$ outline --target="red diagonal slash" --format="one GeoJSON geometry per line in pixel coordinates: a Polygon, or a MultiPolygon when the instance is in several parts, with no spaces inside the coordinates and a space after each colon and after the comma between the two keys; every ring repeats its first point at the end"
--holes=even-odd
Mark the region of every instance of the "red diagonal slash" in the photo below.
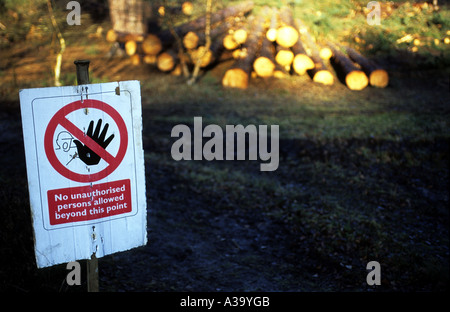
{"type": "Polygon", "coordinates": [[[49,122],[44,137],[44,146],[46,155],[48,160],[54,169],[63,176],[70,180],[80,182],[91,182],[103,179],[113,172],[121,163],[127,151],[128,139],[127,127],[119,113],[110,105],[101,101],[90,99],[86,99],[82,102],[76,101],[68,104],[56,112],[49,122]],[[95,173],[81,174],[70,170],[65,165],[61,163],[55,153],[54,146],[54,135],[59,124],[75,137],[108,163],[108,166],[99,172],[95,173]],[[110,116],[117,126],[120,134],[119,148],[115,157],[110,154],[102,147],[65,117],[70,113],[85,108],[95,108],[101,110],[110,116]]]}
{"type": "Polygon", "coordinates": [[[60,119],[60,125],[62,126],[82,143],[85,145],[109,164],[111,164],[117,159],[113,156],[102,147],[90,137],[88,136],[71,122],[66,118],[60,119]]]}

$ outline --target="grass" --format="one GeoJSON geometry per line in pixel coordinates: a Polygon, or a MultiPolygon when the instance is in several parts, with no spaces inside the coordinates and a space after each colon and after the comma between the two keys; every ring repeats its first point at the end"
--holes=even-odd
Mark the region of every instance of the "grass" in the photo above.
{"type": "MultiPolygon", "coordinates": [[[[335,268],[349,267],[343,277],[348,280],[359,280],[360,271],[354,270],[377,258],[387,269],[385,286],[391,289],[418,289],[424,280],[434,283],[432,289],[439,289],[448,282],[448,269],[443,255],[448,253],[448,208],[448,194],[445,188],[448,172],[448,141],[449,137],[448,110],[443,107],[441,102],[433,100],[434,90],[420,90],[423,98],[417,100],[418,92],[406,88],[400,97],[397,89],[376,90],[372,89],[356,93],[337,87],[320,97],[320,101],[312,94],[295,88],[296,79],[290,82],[295,86],[287,90],[274,83],[261,93],[258,86],[242,91],[220,89],[211,77],[207,81],[188,89],[183,85],[170,83],[171,77],[155,82],[168,97],[152,99],[146,106],[153,121],[170,125],[181,123],[192,125],[194,116],[203,116],[203,124],[263,124],[278,124],[280,128],[280,168],[272,174],[258,172],[259,163],[247,161],[235,162],[218,161],[206,162],[191,161],[173,162],[170,158],[151,153],[149,159],[174,168],[182,179],[188,181],[193,192],[224,199],[216,204],[217,209],[245,209],[265,214],[286,224],[293,233],[297,233],[299,246],[308,245],[313,256],[335,268]]],[[[159,133],[162,142],[167,133],[159,133]]],[[[354,284],[349,288],[356,289],[362,285],[354,284]]],[[[149,89],[158,89],[154,84],[149,89]]],[[[314,86],[307,84],[306,89],[314,86]]]]}

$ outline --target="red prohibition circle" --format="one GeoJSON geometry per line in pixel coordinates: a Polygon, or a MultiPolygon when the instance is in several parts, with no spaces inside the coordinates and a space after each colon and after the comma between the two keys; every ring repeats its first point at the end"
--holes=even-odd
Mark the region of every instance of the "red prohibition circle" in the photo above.
{"type": "Polygon", "coordinates": [[[68,104],[60,109],[51,119],[47,127],[44,138],[44,146],[46,155],[50,163],[57,172],[70,180],[80,182],[92,182],[100,180],[106,177],[114,171],[120,164],[126,153],[128,142],[128,135],[125,123],[119,113],[111,106],[99,100],[86,99],[82,101],[76,101],[68,104]],[[65,167],[58,159],[55,153],[53,142],[54,134],[58,125],[63,127],[81,142],[86,145],[109,164],[106,168],[94,174],[80,174],[72,171],[65,167]],[[83,108],[93,108],[101,110],[109,115],[114,120],[118,127],[120,135],[120,142],[119,149],[115,157],[110,154],[89,137],[85,135],[83,131],[78,128],[65,117],[72,112],[83,108]]]}

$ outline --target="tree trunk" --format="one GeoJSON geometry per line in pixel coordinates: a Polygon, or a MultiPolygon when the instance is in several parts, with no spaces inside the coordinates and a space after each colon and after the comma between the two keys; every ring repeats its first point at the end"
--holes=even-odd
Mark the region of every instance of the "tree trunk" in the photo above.
{"type": "Polygon", "coordinates": [[[269,41],[273,42],[275,41],[277,36],[278,20],[278,11],[276,7],[272,8],[272,14],[270,22],[269,27],[266,33],[266,37],[269,41]]]}
{"type": "Polygon", "coordinates": [[[297,28],[304,39],[311,52],[310,55],[311,60],[314,62],[314,67],[308,71],[313,79],[313,81],[326,85],[332,85],[334,82],[334,77],[328,69],[321,58],[318,49],[316,45],[312,39],[306,27],[300,19],[296,19],[295,22],[297,28]]]}
{"type": "Polygon", "coordinates": [[[355,50],[351,48],[347,47],[346,49],[347,53],[352,60],[360,65],[362,69],[366,74],[369,78],[370,85],[375,87],[384,88],[388,85],[389,81],[389,76],[386,70],[383,69],[376,64],[372,61],[366,58],[359,53],[355,50]]]}
{"type": "MultiPolygon", "coordinates": [[[[189,32],[184,36],[183,40],[183,44],[187,50],[194,49],[199,46],[205,45],[206,41],[205,30],[199,30],[197,31],[193,31],[189,32]]],[[[221,23],[215,27],[211,29],[211,38],[216,38],[220,37],[223,41],[223,34],[232,29],[235,23],[234,18],[228,18],[227,20],[221,23]]]]}
{"type": "Polygon", "coordinates": [[[148,55],[158,55],[160,51],[161,53],[162,47],[161,40],[154,34],[148,34],[145,38],[142,43],[142,48],[144,53],[148,55]]]}
{"type": "Polygon", "coordinates": [[[354,90],[361,90],[367,87],[369,81],[365,73],[358,68],[349,58],[340,51],[339,52],[338,48],[331,44],[328,44],[333,54],[331,58],[331,62],[334,63],[337,68],[336,72],[340,72],[343,76],[345,78],[345,82],[349,89],[354,90]]]}
{"type": "Polygon", "coordinates": [[[144,14],[145,10],[145,4],[143,0],[108,0],[111,21],[115,32],[120,33],[145,34],[147,31],[146,26],[146,22],[144,14]]]}
{"type": "Polygon", "coordinates": [[[194,63],[198,60],[199,57],[203,58],[202,59],[200,65],[201,68],[203,68],[211,65],[219,60],[222,53],[224,49],[224,47],[222,43],[222,37],[225,35],[221,35],[223,36],[216,39],[218,40],[213,40],[211,46],[209,50],[205,52],[204,49],[206,48],[203,45],[192,51],[191,56],[192,59],[194,63]]]}
{"type": "Polygon", "coordinates": [[[294,70],[298,75],[302,75],[306,73],[308,69],[309,70],[313,69],[315,66],[315,64],[312,59],[308,56],[300,39],[299,37],[299,39],[295,45],[291,48],[294,54],[294,57],[292,66],[294,70]]]}
{"type": "Polygon", "coordinates": [[[258,16],[254,22],[249,33],[249,35],[245,44],[243,47],[247,49],[247,54],[245,57],[237,59],[231,68],[227,70],[222,80],[222,85],[225,87],[232,87],[244,89],[248,87],[249,80],[252,70],[252,66],[255,59],[260,46],[261,39],[263,35],[264,17],[258,16]]]}
{"type": "Polygon", "coordinates": [[[280,65],[285,68],[286,67],[290,67],[292,63],[294,58],[294,54],[292,50],[288,48],[285,48],[281,46],[277,46],[276,49],[277,52],[275,58],[276,63],[280,65]]]}
{"type": "MultiPolygon", "coordinates": [[[[211,25],[223,21],[232,16],[236,16],[243,15],[252,10],[254,5],[253,1],[246,1],[246,2],[238,4],[234,6],[227,7],[212,14],[211,15],[211,25]]],[[[181,38],[190,31],[196,32],[196,31],[205,29],[206,23],[206,16],[202,16],[194,20],[174,28],[174,30],[181,38]]],[[[164,30],[158,34],[164,47],[168,47],[172,44],[174,40],[173,36],[169,30],[164,30]]]]}
{"type": "Polygon", "coordinates": [[[298,31],[295,26],[294,23],[291,10],[287,7],[283,7],[280,11],[280,22],[282,26],[277,29],[277,34],[276,39],[276,43],[286,48],[292,47],[298,40],[299,36],[298,31]]]}
{"type": "Polygon", "coordinates": [[[275,60],[274,56],[275,50],[273,43],[264,36],[262,39],[262,43],[259,55],[255,60],[253,64],[253,68],[257,75],[264,78],[272,76],[275,68],[275,60]]]}
{"type": "Polygon", "coordinates": [[[178,55],[174,50],[170,49],[165,51],[158,55],[156,63],[157,63],[157,68],[162,71],[165,72],[171,71],[174,68],[178,61],[178,55]]]}

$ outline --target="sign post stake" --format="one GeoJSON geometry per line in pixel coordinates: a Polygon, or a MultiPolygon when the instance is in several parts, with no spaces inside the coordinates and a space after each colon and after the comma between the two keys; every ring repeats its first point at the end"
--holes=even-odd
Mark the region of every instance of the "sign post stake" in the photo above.
{"type": "MultiPolygon", "coordinates": [[[[99,292],[98,264],[98,259],[96,256],[95,252],[91,255],[91,259],[87,261],[87,292],[99,292]]],[[[85,84],[89,84],[89,66],[90,60],[75,60],[74,63],[76,67],[77,84],[80,85],[85,84]]]]}

